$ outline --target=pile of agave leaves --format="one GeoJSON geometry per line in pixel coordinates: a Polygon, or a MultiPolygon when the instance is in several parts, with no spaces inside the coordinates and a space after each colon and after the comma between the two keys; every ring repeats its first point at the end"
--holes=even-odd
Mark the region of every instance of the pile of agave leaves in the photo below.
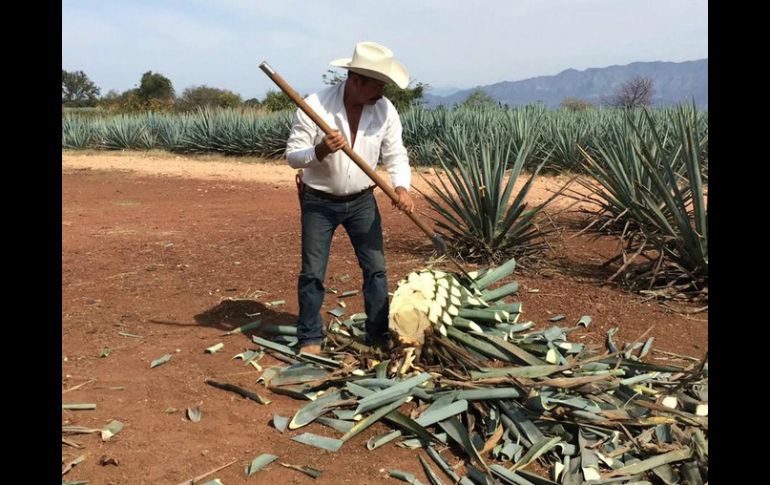
{"type": "MultiPolygon", "coordinates": [[[[534,322],[519,322],[522,304],[503,301],[517,292],[515,281],[489,289],[512,273],[516,262],[511,260],[497,268],[471,273],[472,281],[452,273],[428,270],[413,273],[399,284],[392,301],[397,309],[403,296],[420,290],[425,298],[424,311],[430,323],[422,338],[405,338],[390,354],[377,356],[360,343],[365,317],[359,313],[344,321],[337,319],[330,325],[325,356],[314,356],[296,352],[294,328],[270,325],[261,330],[280,334],[272,340],[252,337],[262,350],[291,365],[266,369],[260,379],[269,390],[307,401],[291,419],[275,415],[272,423],[281,431],[297,429],[317,421],[341,434],[335,439],[306,432],[291,439],[333,452],[374,423],[383,422],[392,430],[372,437],[366,445],[370,451],[392,442],[398,446],[425,450],[417,456],[431,483],[492,484],[612,484],[675,483],[701,484],[708,481],[708,359],[679,358],[685,366],[650,364],[652,338],[619,346],[612,338],[617,328],[607,333],[606,348],[568,341],[569,334],[590,324],[590,316],[584,316],[570,328],[553,325],[564,317],[554,317],[549,328],[533,332],[534,322]],[[450,450],[462,458],[464,466],[457,466],[450,450]]],[[[415,484],[422,482],[407,472],[390,469],[390,476],[415,484]]]]}

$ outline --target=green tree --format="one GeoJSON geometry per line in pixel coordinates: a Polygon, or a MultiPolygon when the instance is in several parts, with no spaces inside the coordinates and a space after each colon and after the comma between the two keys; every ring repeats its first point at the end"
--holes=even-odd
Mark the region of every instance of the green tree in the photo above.
{"type": "Polygon", "coordinates": [[[124,113],[132,113],[144,111],[148,110],[148,104],[140,98],[138,88],[133,88],[120,93],[114,90],[111,90],[99,100],[99,106],[112,111],[124,113]]]}
{"type": "Polygon", "coordinates": [[[178,108],[182,110],[189,110],[204,106],[224,108],[229,108],[236,107],[242,104],[242,99],[239,95],[228,90],[220,89],[202,85],[195,87],[190,87],[185,89],[180,97],[177,101],[178,108]]]}
{"type": "Polygon", "coordinates": [[[166,102],[174,100],[175,92],[171,81],[166,77],[159,73],[154,73],[151,71],[147,71],[142,76],[138,92],[141,99],[145,102],[149,104],[151,100],[157,100],[166,102]]]}
{"type": "Polygon", "coordinates": [[[290,97],[281,91],[270,91],[268,91],[264,99],[261,103],[261,106],[271,112],[296,108],[290,97]]]}
{"type": "Polygon", "coordinates": [[[242,97],[236,93],[228,90],[224,90],[219,96],[219,105],[224,108],[234,108],[240,106],[243,102],[242,97]]]}
{"type": "Polygon", "coordinates": [[[414,86],[403,89],[391,84],[385,85],[384,94],[394,105],[399,113],[413,106],[417,106],[422,103],[422,100],[425,90],[429,85],[425,83],[417,82],[414,86]]]}
{"type": "MultiPolygon", "coordinates": [[[[392,84],[385,85],[384,94],[394,105],[400,113],[412,106],[419,105],[422,101],[425,90],[429,85],[425,83],[417,82],[413,87],[409,87],[402,89],[392,84]]],[[[331,85],[337,85],[346,79],[337,72],[330,69],[322,77],[324,84],[331,85]]]]}
{"type": "Polygon", "coordinates": [[[120,103],[121,93],[116,90],[112,89],[105,94],[100,97],[98,104],[100,107],[109,108],[114,108],[120,103]]]}
{"type": "Polygon", "coordinates": [[[83,71],[68,72],[62,68],[62,105],[69,107],[90,107],[96,105],[100,92],[100,88],[93,83],[83,71]]]}
{"type": "Polygon", "coordinates": [[[475,90],[463,101],[457,106],[467,108],[478,108],[480,109],[496,107],[497,105],[494,99],[479,88],[475,90]]]}
{"type": "Polygon", "coordinates": [[[261,102],[259,99],[255,98],[250,98],[245,101],[244,102],[244,106],[245,105],[252,108],[257,108],[261,107],[261,102]]]}

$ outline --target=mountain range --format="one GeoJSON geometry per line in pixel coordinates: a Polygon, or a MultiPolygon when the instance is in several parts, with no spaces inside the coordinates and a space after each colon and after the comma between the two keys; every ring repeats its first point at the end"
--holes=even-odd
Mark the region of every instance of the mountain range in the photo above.
{"type": "Polygon", "coordinates": [[[555,75],[542,76],[516,81],[504,81],[492,84],[454,91],[446,86],[434,91],[429,89],[423,97],[425,107],[435,107],[441,105],[450,107],[465,100],[470,94],[479,89],[499,103],[514,106],[541,102],[550,108],[557,108],[565,98],[576,98],[596,104],[605,104],[620,88],[623,84],[636,76],[651,78],[653,82],[653,90],[651,101],[653,106],[668,105],[694,101],[699,108],[708,109],[708,58],[697,60],[678,62],[636,62],[625,65],[616,65],[600,68],[590,68],[583,70],[567,69],[555,75]]]}

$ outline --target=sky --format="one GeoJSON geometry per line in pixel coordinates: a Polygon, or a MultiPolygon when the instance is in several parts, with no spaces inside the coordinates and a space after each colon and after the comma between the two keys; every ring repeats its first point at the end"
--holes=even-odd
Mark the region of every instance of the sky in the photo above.
{"type": "Polygon", "coordinates": [[[435,0],[131,0],[62,0],[62,70],[85,72],[104,94],[111,90],[122,91],[137,87],[143,73],[151,70],[169,78],[179,96],[185,88],[203,85],[234,91],[244,98],[263,98],[267,91],[278,89],[258,67],[264,60],[302,95],[324,88],[322,77],[333,59],[351,57],[356,43],[364,40],[385,44],[407,68],[412,79],[436,88],[465,88],[555,74],[570,68],[581,70],[642,61],[684,61],[708,58],[708,0],[485,0],[463,1],[435,0]]]}

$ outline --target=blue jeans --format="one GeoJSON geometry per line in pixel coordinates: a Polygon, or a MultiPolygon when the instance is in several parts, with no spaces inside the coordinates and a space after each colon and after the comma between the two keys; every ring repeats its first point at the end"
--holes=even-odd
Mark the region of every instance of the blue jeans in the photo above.
{"type": "Polygon", "coordinates": [[[299,310],[298,333],[299,345],[320,344],[323,339],[323,323],[320,313],[325,294],[324,282],[333,234],[340,224],[344,227],[350,239],[363,274],[363,293],[367,318],[365,325],[368,343],[384,339],[388,326],[388,291],[380,215],[374,195],[371,191],[350,202],[333,202],[303,191],[300,196],[302,235],[302,265],[298,280],[298,294],[299,310]]]}

